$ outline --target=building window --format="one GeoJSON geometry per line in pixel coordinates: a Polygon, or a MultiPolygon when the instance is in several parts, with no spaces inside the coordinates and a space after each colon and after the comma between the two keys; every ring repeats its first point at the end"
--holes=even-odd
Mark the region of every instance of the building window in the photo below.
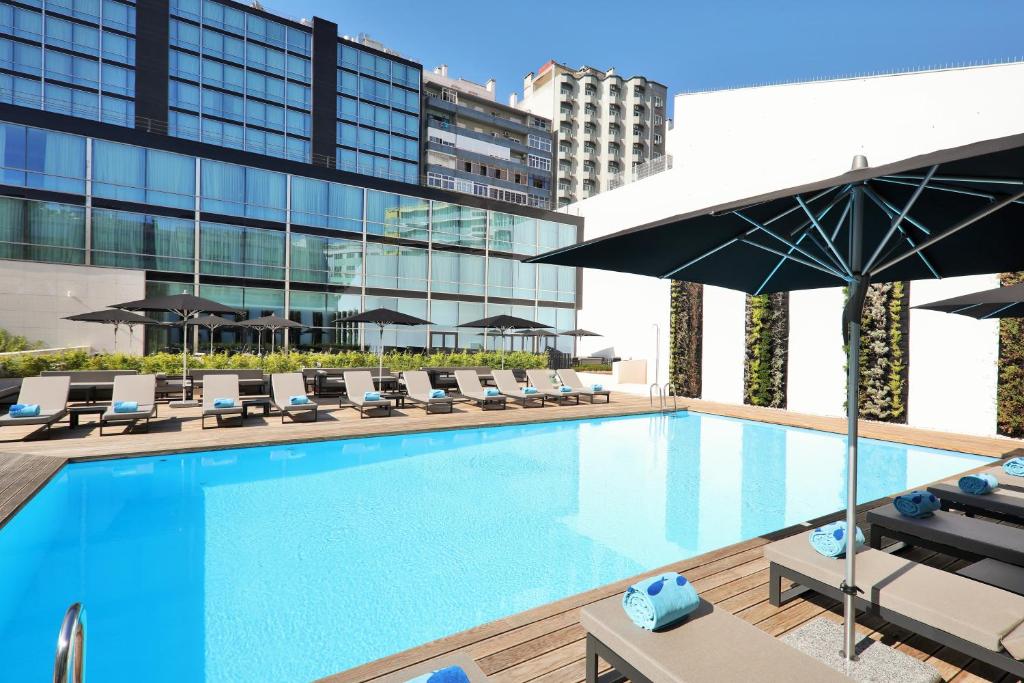
{"type": "Polygon", "coordinates": [[[621,94],[621,88],[617,85],[610,85],[609,92],[612,97],[619,97],[621,94]]]}
{"type": "Polygon", "coordinates": [[[596,167],[593,161],[588,160],[583,162],[583,168],[584,172],[591,172],[591,173],[596,171],[596,167]]]}
{"type": "Polygon", "coordinates": [[[643,117],[644,113],[644,109],[643,105],[637,104],[633,108],[633,115],[639,117],[643,117]]]}
{"type": "Polygon", "coordinates": [[[543,137],[532,134],[528,134],[528,146],[543,151],[551,152],[552,147],[551,140],[543,137]]]}
{"type": "Polygon", "coordinates": [[[643,133],[643,125],[641,124],[634,124],[633,127],[633,134],[636,135],[642,135],[643,133]]]}
{"type": "Polygon", "coordinates": [[[587,122],[584,127],[584,132],[587,134],[593,134],[596,132],[596,128],[595,124],[587,122]]]}
{"type": "Polygon", "coordinates": [[[571,145],[568,143],[560,143],[559,148],[559,153],[565,155],[569,155],[571,152],[571,145]]]}
{"type": "Polygon", "coordinates": [[[620,173],[620,167],[619,163],[611,160],[608,164],[608,171],[611,173],[620,173]]]}
{"type": "Polygon", "coordinates": [[[597,115],[598,111],[596,106],[588,103],[589,104],[585,104],[584,113],[588,115],[597,115]]]}
{"type": "Polygon", "coordinates": [[[590,96],[597,96],[597,91],[596,87],[592,84],[585,84],[585,95],[590,96]]]}
{"type": "Polygon", "coordinates": [[[559,163],[559,172],[563,174],[567,174],[571,172],[571,165],[568,161],[563,161],[559,163]]]}
{"type": "Polygon", "coordinates": [[[660,115],[655,115],[654,118],[654,124],[657,125],[661,125],[665,122],[664,121],[663,117],[660,115]]]}
{"type": "Polygon", "coordinates": [[[530,124],[533,127],[538,128],[544,130],[548,130],[550,122],[546,119],[534,116],[535,117],[531,117],[530,124]]]}
{"type": "Polygon", "coordinates": [[[458,91],[450,88],[441,88],[441,97],[442,101],[451,102],[449,103],[458,104],[458,91]]]}
{"type": "Polygon", "coordinates": [[[594,192],[596,188],[594,181],[588,179],[583,181],[583,190],[586,192],[594,192]]]}
{"type": "Polygon", "coordinates": [[[568,191],[570,188],[570,184],[569,180],[565,179],[560,179],[558,182],[558,189],[561,191],[568,191]]]}
{"type": "Polygon", "coordinates": [[[572,116],[572,109],[571,105],[565,104],[560,105],[560,114],[567,116],[572,116]]]}
{"type": "Polygon", "coordinates": [[[588,154],[597,154],[597,149],[595,144],[591,142],[585,142],[584,145],[584,152],[588,154]]]}
{"type": "Polygon", "coordinates": [[[608,149],[610,153],[618,153],[620,148],[619,144],[614,142],[610,142],[608,146],[608,149]]]}
{"type": "Polygon", "coordinates": [[[633,95],[636,97],[644,97],[644,87],[639,85],[635,85],[633,89],[633,95]]]}
{"type": "Polygon", "coordinates": [[[618,123],[611,123],[609,126],[609,132],[616,135],[620,133],[621,127],[618,123]]]}
{"type": "Polygon", "coordinates": [[[563,96],[567,96],[572,95],[573,91],[572,86],[567,83],[562,83],[560,91],[563,96]]]}
{"type": "Polygon", "coordinates": [[[654,137],[654,144],[661,144],[662,142],[662,136],[659,134],[655,134],[654,137]]]}
{"type": "Polygon", "coordinates": [[[619,105],[613,104],[609,106],[609,112],[612,117],[619,117],[621,114],[621,109],[619,105]]]}
{"type": "Polygon", "coordinates": [[[657,95],[656,94],[653,98],[654,106],[657,107],[663,107],[663,100],[661,96],[657,95]]]}
{"type": "Polygon", "coordinates": [[[559,129],[559,133],[564,136],[571,136],[572,132],[572,126],[566,123],[561,125],[559,129]]]}
{"type": "Polygon", "coordinates": [[[547,158],[537,156],[532,154],[528,156],[527,161],[529,167],[547,171],[550,171],[551,167],[551,160],[547,158]]]}

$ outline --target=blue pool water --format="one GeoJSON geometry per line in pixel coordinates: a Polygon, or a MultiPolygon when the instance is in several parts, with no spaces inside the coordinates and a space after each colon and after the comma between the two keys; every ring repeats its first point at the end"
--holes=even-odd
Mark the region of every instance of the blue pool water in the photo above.
{"type": "MultiPolygon", "coordinates": [[[[0,533],[0,679],[20,682],[49,679],[58,624],[70,602],[84,601],[89,615],[89,679],[102,682],[305,682],[467,628],[838,509],[844,505],[844,439],[836,435],[705,415],[681,413],[418,434],[84,463],[67,466],[0,533]]],[[[866,440],[862,441],[860,495],[866,501],[977,466],[980,457],[866,440]]]]}

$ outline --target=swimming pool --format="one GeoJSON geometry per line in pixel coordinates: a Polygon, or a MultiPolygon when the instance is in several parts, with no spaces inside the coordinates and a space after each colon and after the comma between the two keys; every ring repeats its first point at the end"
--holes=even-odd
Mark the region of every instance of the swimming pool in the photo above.
{"type": "MultiPolygon", "coordinates": [[[[0,533],[0,654],[6,681],[46,680],[52,670],[57,625],[70,602],[83,601],[89,614],[89,679],[107,682],[134,681],[307,681],[510,614],[839,509],[845,503],[843,436],[707,415],[678,413],[451,431],[69,464],[0,533]]],[[[981,457],[862,439],[860,494],[863,502],[975,467],[981,457]]]]}

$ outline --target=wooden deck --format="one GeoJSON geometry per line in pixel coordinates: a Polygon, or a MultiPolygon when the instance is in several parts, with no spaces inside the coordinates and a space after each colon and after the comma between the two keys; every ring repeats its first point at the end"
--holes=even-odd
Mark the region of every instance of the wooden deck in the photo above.
{"type": "MultiPolygon", "coordinates": [[[[198,408],[172,409],[162,405],[150,433],[116,434],[100,438],[91,417],[78,430],[70,430],[66,423],[55,428],[50,440],[19,442],[29,428],[0,429],[0,526],[18,511],[66,462],[316,440],[634,414],[652,411],[647,398],[618,394],[607,404],[486,411],[460,404],[453,414],[425,414],[421,408],[405,408],[390,418],[359,419],[357,411],[330,407],[317,423],[281,423],[277,416],[250,418],[242,428],[200,429],[198,408]]],[[[632,578],[465,631],[327,678],[331,683],[370,681],[407,666],[448,652],[463,651],[473,657],[487,674],[500,683],[538,680],[547,683],[576,683],[584,679],[584,633],[578,623],[579,607],[625,590],[632,578]]],[[[761,552],[767,542],[806,529],[795,527],[734,545],[665,567],[686,574],[703,596],[772,634],[780,635],[819,615],[839,621],[838,603],[810,594],[776,609],[767,603],[767,563],[761,552]]],[[[861,633],[880,639],[935,666],[949,682],[1014,680],[973,660],[875,619],[861,620],[861,633]]],[[[861,436],[999,457],[1024,453],[1024,443],[1018,440],[960,435],[862,421],[861,436]]],[[[845,432],[845,420],[758,408],[680,399],[678,408],[840,433],[845,432]]],[[[946,556],[914,549],[907,556],[940,568],[957,569],[963,564],[946,556]]]]}

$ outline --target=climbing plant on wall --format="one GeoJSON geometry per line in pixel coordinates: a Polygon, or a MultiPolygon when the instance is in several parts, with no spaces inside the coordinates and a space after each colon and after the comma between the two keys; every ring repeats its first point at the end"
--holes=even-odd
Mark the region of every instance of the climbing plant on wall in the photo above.
{"type": "Polygon", "coordinates": [[[909,282],[889,282],[870,285],[865,298],[862,320],[860,361],[860,415],[865,418],[894,423],[905,423],[907,414],[908,380],[909,282]]]}
{"type": "MultiPolygon", "coordinates": [[[[999,434],[1018,438],[1024,436],[1024,319],[1012,318],[1000,319],[997,391],[997,429],[999,434]]],[[[1024,282],[1024,272],[1000,274],[1000,286],[1010,286],[1024,282]]]]}
{"type": "Polygon", "coordinates": [[[745,404],[777,408],[786,408],[788,339],[789,331],[789,293],[777,293],[746,297],[745,332],[744,395],[745,404]]]}
{"type": "Polygon", "coordinates": [[[669,370],[673,391],[680,396],[699,398],[701,394],[701,385],[703,314],[703,286],[697,283],[675,281],[671,282],[670,313],[670,347],[669,370]]]}

